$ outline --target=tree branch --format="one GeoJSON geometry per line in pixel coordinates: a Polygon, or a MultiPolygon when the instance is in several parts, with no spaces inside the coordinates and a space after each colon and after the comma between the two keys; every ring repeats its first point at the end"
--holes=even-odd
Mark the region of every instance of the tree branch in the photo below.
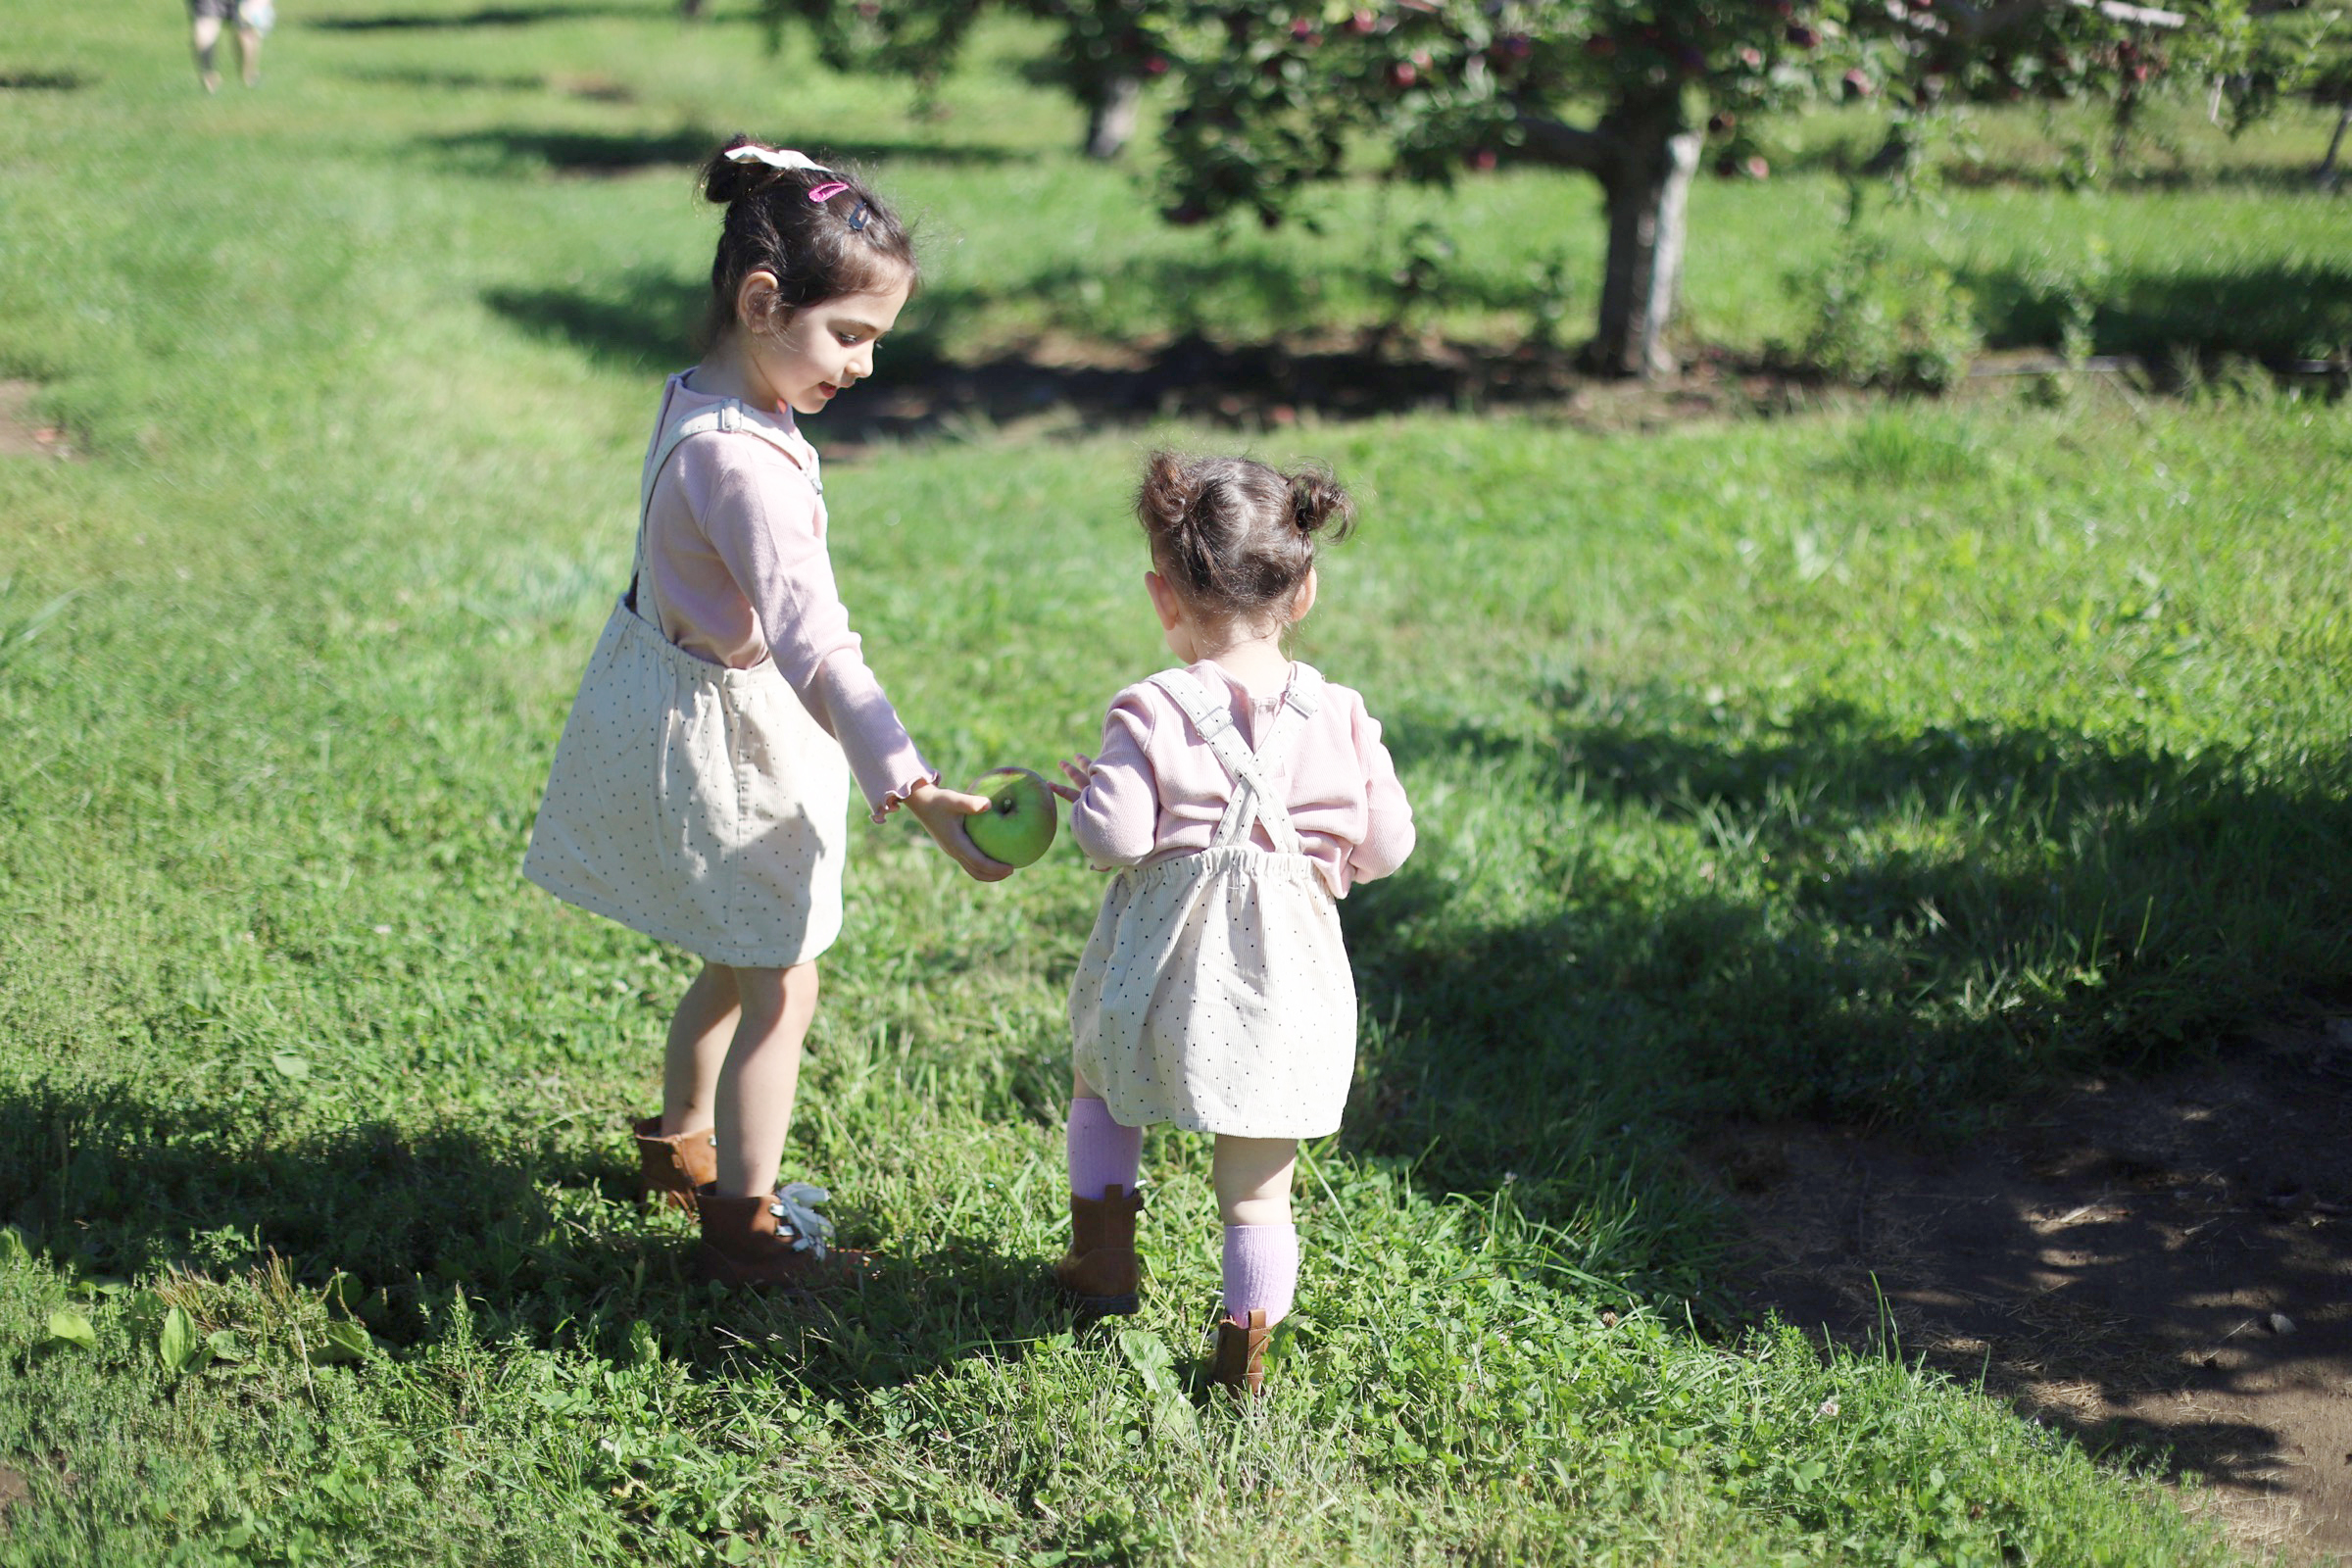
{"type": "Polygon", "coordinates": [[[1514,122],[1522,136],[1519,152],[1529,161],[1552,167],[1575,169],[1601,174],[1621,161],[1625,150],[1618,138],[1601,131],[1573,126],[1557,119],[1520,112],[1514,122]]]}
{"type": "Polygon", "coordinates": [[[2188,18],[2182,13],[2116,0],[2008,0],[1984,10],[1963,0],[1947,0],[1941,10],[1952,19],[1948,30],[1968,40],[1979,40],[2006,31],[2034,14],[2062,4],[2095,11],[2112,20],[2144,26],[2176,28],[2185,25],[2188,18]]]}

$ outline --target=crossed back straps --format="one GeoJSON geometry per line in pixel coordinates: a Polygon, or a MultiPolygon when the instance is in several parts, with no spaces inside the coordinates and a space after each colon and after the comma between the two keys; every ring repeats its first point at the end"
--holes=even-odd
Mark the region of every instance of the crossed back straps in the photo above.
{"type": "Polygon", "coordinates": [[[1277,852],[1288,855],[1301,854],[1301,844],[1280,791],[1270,785],[1265,772],[1287,756],[1309,718],[1319,710],[1322,677],[1312,666],[1297,662],[1276,716],[1253,752],[1244,745],[1226,703],[1187,670],[1168,670],[1151,678],[1182,708],[1194,728],[1236,782],[1234,792],[1212,837],[1211,848],[1248,844],[1252,828],[1262,821],[1277,852]]]}

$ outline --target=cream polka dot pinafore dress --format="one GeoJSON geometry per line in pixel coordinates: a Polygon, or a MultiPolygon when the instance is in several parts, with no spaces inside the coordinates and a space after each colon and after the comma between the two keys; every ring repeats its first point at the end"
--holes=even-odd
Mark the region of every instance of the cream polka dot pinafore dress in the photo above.
{"type": "Polygon", "coordinates": [[[1357,1014],[1354,988],[1333,897],[1301,846],[1282,794],[1283,763],[1319,702],[1320,674],[1301,662],[1254,755],[1244,745],[1226,706],[1185,670],[1154,675],[1234,780],[1234,791],[1207,849],[1115,875],[1082,958],[1069,1001],[1077,1068],[1119,1123],[1132,1127],[1166,1122],[1191,1130],[1244,1137],[1311,1138],[1337,1131],[1352,1074],[1357,1014]],[[1261,822],[1273,850],[1250,842],[1261,822]]]}
{"type": "MultiPolygon", "coordinates": [[[[647,519],[656,480],[680,441],[710,430],[740,432],[743,439],[774,439],[733,401],[658,430],[644,469],[632,578],[595,647],[558,747],[522,870],[528,878],[559,898],[714,962],[744,967],[783,967],[816,957],[840,932],[850,773],[841,747],[811,716],[770,660],[744,669],[706,662],[672,644],[644,610],[647,519]]],[[[776,439],[775,444],[804,466],[808,457],[776,439]]]]}

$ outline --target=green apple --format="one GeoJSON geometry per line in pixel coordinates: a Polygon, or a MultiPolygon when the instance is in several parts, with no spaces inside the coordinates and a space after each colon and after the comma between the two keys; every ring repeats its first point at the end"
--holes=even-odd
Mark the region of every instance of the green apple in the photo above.
{"type": "Polygon", "coordinates": [[[989,858],[1018,867],[1034,863],[1052,844],[1058,824],[1055,798],[1044,777],[1031,770],[1005,766],[983,774],[969,785],[968,793],[988,797],[991,808],[965,818],[965,829],[973,845],[989,858]]]}

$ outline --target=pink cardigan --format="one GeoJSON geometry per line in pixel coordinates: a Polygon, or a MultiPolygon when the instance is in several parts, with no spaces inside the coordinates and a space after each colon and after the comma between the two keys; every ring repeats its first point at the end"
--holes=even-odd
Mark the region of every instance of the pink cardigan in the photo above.
{"type": "MultiPolygon", "coordinates": [[[[769,658],[814,718],[839,741],[877,822],[919,782],[936,780],[861,655],[861,643],[838,595],[826,545],[827,521],[816,452],[799,432],[788,408],[772,414],[745,405],[747,431],[700,433],[681,442],[656,481],[647,516],[648,612],[674,645],[709,663],[747,669],[769,658]]],[[[724,402],[688,388],[683,373],[669,378],[656,430],[724,402]]]]}
{"type": "MultiPolygon", "coordinates": [[[[1206,849],[1232,793],[1231,777],[1169,696],[1148,681],[1120,691],[1109,711],[1096,764],[1070,814],[1071,833],[1097,869],[1144,865],[1206,849]]],[[[1294,824],[1333,896],[1344,897],[1352,883],[1386,876],[1404,861],[1416,842],[1411,809],[1380,736],[1381,728],[1352,689],[1326,682],[1319,711],[1307,721],[1277,774],[1294,824]]],[[[1242,737],[1252,749],[1282,703],[1281,693],[1256,698],[1211,660],[1189,666],[1211,692],[1226,694],[1242,737]]],[[[1251,840],[1261,848],[1273,848],[1261,827],[1251,840]]]]}

